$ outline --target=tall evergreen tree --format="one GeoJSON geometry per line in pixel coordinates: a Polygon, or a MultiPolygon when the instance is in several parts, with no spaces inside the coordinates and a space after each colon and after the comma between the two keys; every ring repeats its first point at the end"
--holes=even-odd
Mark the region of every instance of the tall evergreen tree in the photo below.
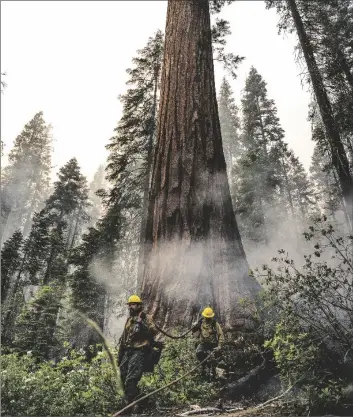
{"type": "Polygon", "coordinates": [[[31,351],[34,356],[39,360],[44,359],[46,360],[53,356],[53,350],[58,347],[58,341],[55,336],[56,326],[61,297],[63,293],[63,287],[49,286],[43,286],[29,303],[25,305],[22,312],[16,319],[16,336],[14,341],[14,345],[17,351],[22,352],[31,351]]]}
{"type": "Polygon", "coordinates": [[[274,101],[268,98],[266,84],[256,69],[252,68],[247,79],[242,100],[242,118],[243,126],[239,149],[240,155],[234,167],[234,188],[235,202],[242,233],[245,238],[255,242],[268,244],[270,239],[282,234],[281,223],[288,229],[288,219],[299,234],[304,223],[314,211],[315,202],[313,196],[313,191],[303,166],[293,152],[284,141],[284,133],[277,115],[277,111],[274,101]]]}
{"type": "Polygon", "coordinates": [[[43,113],[39,111],[30,122],[26,124],[22,132],[15,140],[13,148],[9,154],[9,165],[3,168],[1,188],[1,202],[3,222],[2,227],[2,242],[11,236],[15,230],[19,229],[23,232],[24,236],[28,235],[30,228],[31,220],[35,211],[38,211],[47,195],[49,185],[51,168],[52,139],[50,133],[50,126],[47,126],[43,118],[43,113]]]}
{"type": "Polygon", "coordinates": [[[3,304],[6,298],[11,284],[11,280],[13,275],[18,268],[20,263],[21,255],[21,249],[23,241],[23,237],[21,231],[16,231],[10,239],[5,242],[1,251],[1,303],[3,304]]]}
{"type": "MultiPolygon", "coordinates": [[[[330,0],[307,2],[303,0],[291,0],[279,1],[267,0],[268,7],[276,7],[281,17],[280,28],[291,31],[295,30],[298,36],[299,44],[309,72],[309,78],[321,116],[330,151],[331,163],[336,171],[347,213],[350,217],[353,209],[353,175],[347,154],[345,135],[342,131],[338,122],[339,118],[338,114],[335,110],[333,94],[330,90],[329,83],[332,78],[332,67],[338,65],[340,69],[338,73],[344,76],[348,84],[350,79],[349,60],[345,57],[349,50],[346,46],[348,41],[343,41],[343,37],[339,32],[343,25],[336,25],[330,15],[336,7],[337,2],[330,0]]],[[[335,76],[334,90],[342,92],[342,88],[338,87],[337,80],[341,83],[343,78],[335,76]]],[[[345,1],[346,11],[350,11],[349,4],[345,1]]],[[[348,33],[346,29],[342,32],[348,33]]],[[[344,103],[348,104],[345,98],[344,103]]]]}
{"type": "Polygon", "coordinates": [[[247,79],[242,100],[242,124],[241,147],[241,156],[234,170],[236,203],[236,209],[240,219],[240,223],[244,226],[244,232],[247,237],[257,242],[268,242],[268,234],[265,229],[273,226],[268,217],[270,212],[274,212],[278,206],[278,194],[281,178],[278,162],[274,158],[274,151],[283,142],[284,132],[280,125],[274,101],[268,98],[266,84],[259,73],[252,67],[247,79]]]}
{"type": "Polygon", "coordinates": [[[53,194],[48,198],[43,209],[34,216],[32,229],[23,246],[23,253],[20,265],[15,274],[14,281],[14,286],[8,306],[4,316],[4,325],[6,336],[10,339],[9,331],[13,322],[13,310],[21,308],[22,304],[18,305],[18,294],[22,292],[24,286],[30,284],[44,286],[51,286],[58,289],[58,297],[61,298],[68,271],[68,257],[77,239],[78,231],[81,224],[88,219],[86,211],[88,198],[88,192],[85,178],[81,174],[77,161],[74,157],[65,166],[61,168],[58,174],[58,181],[55,182],[53,194]]]}
{"type": "Polygon", "coordinates": [[[106,293],[106,289],[103,284],[98,282],[92,273],[92,262],[102,259],[104,244],[101,231],[95,228],[89,228],[88,232],[82,237],[82,242],[78,247],[74,248],[70,257],[70,264],[75,268],[69,279],[71,293],[70,294],[70,307],[74,310],[68,319],[68,339],[75,343],[77,347],[82,347],[87,348],[98,341],[95,332],[77,316],[77,310],[83,313],[96,322],[102,330],[104,327],[105,301],[106,293]]]}
{"type": "Polygon", "coordinates": [[[334,219],[337,212],[343,209],[339,186],[337,179],[330,163],[329,157],[322,153],[318,145],[316,144],[314,149],[310,169],[311,179],[314,185],[315,191],[315,197],[318,205],[322,213],[331,219],[334,219]]]}
{"type": "MultiPolygon", "coordinates": [[[[110,153],[108,158],[107,173],[107,178],[113,185],[109,193],[104,196],[107,207],[124,207],[125,211],[136,211],[134,222],[129,225],[129,230],[136,235],[135,242],[139,239],[145,228],[152,162],[153,149],[155,130],[155,118],[158,101],[161,63],[163,52],[163,34],[159,30],[153,37],[149,38],[147,44],[143,49],[138,51],[138,56],[132,60],[135,67],[126,70],[130,77],[127,83],[130,87],[126,93],[120,97],[123,107],[123,115],[115,131],[116,135],[111,139],[111,143],[107,147],[110,153]],[[141,223],[135,220],[140,217],[141,223]]],[[[143,253],[139,255],[142,262],[143,253]]]]}
{"type": "Polygon", "coordinates": [[[220,89],[218,100],[218,106],[222,137],[223,149],[227,166],[228,177],[231,183],[231,177],[233,162],[239,155],[239,138],[240,120],[238,114],[238,110],[233,96],[233,92],[229,83],[224,76],[220,89]]]}
{"type": "Polygon", "coordinates": [[[105,178],[105,169],[104,165],[100,165],[94,175],[94,177],[89,186],[89,200],[91,204],[89,211],[90,221],[89,223],[91,227],[94,227],[99,218],[103,215],[104,211],[103,210],[103,205],[102,198],[98,195],[100,191],[105,189],[108,184],[105,178]]]}

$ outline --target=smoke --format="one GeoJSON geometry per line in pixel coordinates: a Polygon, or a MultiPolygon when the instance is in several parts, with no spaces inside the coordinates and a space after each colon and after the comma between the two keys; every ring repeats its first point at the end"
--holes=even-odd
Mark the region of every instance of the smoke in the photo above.
{"type": "Polygon", "coordinates": [[[106,291],[106,296],[104,324],[104,333],[110,341],[116,344],[122,332],[128,314],[126,303],[128,297],[137,290],[137,273],[139,246],[136,240],[133,236],[129,236],[122,239],[115,251],[113,260],[99,257],[95,257],[92,261],[89,267],[90,273],[97,283],[103,285],[106,291]]]}
{"type": "Polygon", "coordinates": [[[278,250],[283,250],[288,253],[296,264],[301,264],[304,260],[303,256],[311,251],[311,245],[309,245],[304,236],[303,232],[307,231],[310,223],[302,219],[300,221],[291,217],[281,218],[275,210],[268,210],[265,212],[266,224],[266,234],[267,240],[266,244],[262,242],[257,243],[248,239],[243,239],[244,247],[251,270],[257,268],[265,264],[269,264],[272,258],[278,255],[278,250]]]}

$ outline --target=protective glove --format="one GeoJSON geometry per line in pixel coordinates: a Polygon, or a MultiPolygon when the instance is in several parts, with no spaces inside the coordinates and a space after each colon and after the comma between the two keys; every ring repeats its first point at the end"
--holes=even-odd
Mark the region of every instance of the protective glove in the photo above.
{"type": "Polygon", "coordinates": [[[199,322],[194,322],[192,325],[191,331],[194,333],[194,332],[198,331],[199,327],[199,322]]]}
{"type": "Polygon", "coordinates": [[[165,348],[165,343],[162,341],[156,341],[153,343],[154,347],[155,347],[159,349],[161,349],[165,348]]]}

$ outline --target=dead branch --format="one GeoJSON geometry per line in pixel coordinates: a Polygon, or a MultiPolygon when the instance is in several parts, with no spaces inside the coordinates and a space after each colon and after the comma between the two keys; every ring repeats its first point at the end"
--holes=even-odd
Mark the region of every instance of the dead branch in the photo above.
{"type": "Polygon", "coordinates": [[[202,414],[212,412],[220,412],[224,411],[219,408],[211,407],[205,407],[207,408],[203,408],[191,410],[180,414],[175,415],[181,417],[186,417],[186,416],[202,414]]]}

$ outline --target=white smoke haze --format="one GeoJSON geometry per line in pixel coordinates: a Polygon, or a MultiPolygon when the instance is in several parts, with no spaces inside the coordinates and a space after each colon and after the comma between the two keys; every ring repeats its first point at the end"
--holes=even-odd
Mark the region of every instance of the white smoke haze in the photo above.
{"type": "MultiPolygon", "coordinates": [[[[198,294],[200,308],[208,304],[213,305],[215,300],[224,300],[220,313],[225,315],[235,308],[234,299],[252,298],[259,290],[259,283],[249,276],[249,269],[261,268],[264,263],[273,267],[272,258],[278,256],[278,250],[283,249],[299,268],[305,263],[304,255],[313,252],[313,243],[306,241],[303,232],[308,230],[311,220],[303,220],[298,214],[296,218],[284,217],[285,207],[269,207],[265,213],[266,223],[267,244],[257,244],[243,238],[242,243],[246,254],[247,262],[241,259],[234,259],[236,255],[236,247],[240,242],[234,241],[234,247],[221,238],[219,232],[211,227],[209,240],[205,241],[195,241],[190,238],[190,232],[184,233],[183,238],[163,243],[158,250],[153,249],[149,259],[148,286],[153,286],[157,294],[151,296],[157,303],[162,300],[172,307],[165,314],[173,314],[174,309],[181,310],[190,315],[190,304],[195,304],[194,294],[198,294]],[[234,260],[228,262],[230,256],[234,260]]],[[[108,294],[106,304],[104,332],[112,340],[116,341],[122,331],[128,313],[126,305],[127,298],[133,293],[141,294],[137,281],[137,271],[139,251],[139,225],[132,224],[116,251],[112,268],[102,260],[94,259],[90,266],[91,275],[106,288],[108,294]]],[[[205,197],[214,208],[217,215],[222,214],[228,185],[226,174],[206,172],[197,179],[207,186],[204,192],[199,194],[202,201],[205,197]]],[[[144,253],[148,253],[150,249],[147,245],[144,253]]],[[[237,222],[241,229],[241,221],[237,218],[237,222]]]]}
{"type": "Polygon", "coordinates": [[[94,258],[89,267],[90,274],[98,283],[103,285],[107,293],[105,306],[104,321],[104,333],[110,341],[116,345],[121,334],[128,314],[126,303],[129,296],[137,291],[137,269],[138,263],[139,245],[135,242],[128,239],[122,239],[114,255],[113,265],[104,259],[94,258]]]}

